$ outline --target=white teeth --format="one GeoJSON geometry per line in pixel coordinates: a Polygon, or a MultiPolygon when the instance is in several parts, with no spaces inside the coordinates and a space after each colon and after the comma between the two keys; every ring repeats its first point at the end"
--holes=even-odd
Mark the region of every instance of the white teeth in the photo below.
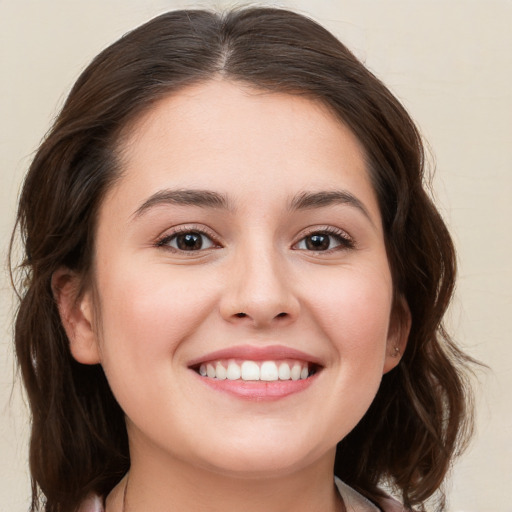
{"type": "Polygon", "coordinates": [[[217,379],[221,380],[225,380],[227,377],[227,371],[224,367],[220,362],[218,362],[215,369],[216,377],[217,379]]]}
{"type": "Polygon", "coordinates": [[[262,363],[260,371],[260,379],[264,381],[278,381],[278,369],[276,363],[272,361],[266,361],[262,363]]]}
{"type": "Polygon", "coordinates": [[[214,378],[216,375],[215,369],[212,364],[207,364],[207,376],[211,378],[214,378]]]}
{"type": "Polygon", "coordinates": [[[295,381],[295,380],[299,380],[301,376],[301,366],[297,363],[295,364],[294,364],[291,370],[291,379],[295,381]]]}
{"type": "Polygon", "coordinates": [[[241,370],[240,366],[233,361],[230,361],[228,365],[227,372],[227,379],[232,380],[236,380],[240,379],[241,375],[241,370]]]}
{"type": "Polygon", "coordinates": [[[260,369],[256,362],[250,361],[244,361],[241,366],[241,376],[243,380],[247,381],[252,380],[250,381],[260,380],[260,369]]]}
{"type": "Polygon", "coordinates": [[[239,364],[233,359],[228,361],[219,361],[201,364],[199,367],[198,372],[202,377],[215,378],[219,380],[237,380],[241,379],[245,381],[264,381],[268,382],[292,380],[294,381],[308,378],[309,374],[309,368],[307,363],[280,361],[282,362],[269,361],[259,362],[247,360],[239,364]]]}
{"type": "Polygon", "coordinates": [[[291,375],[289,364],[285,363],[280,363],[278,371],[280,381],[281,380],[289,380],[291,375]]]}

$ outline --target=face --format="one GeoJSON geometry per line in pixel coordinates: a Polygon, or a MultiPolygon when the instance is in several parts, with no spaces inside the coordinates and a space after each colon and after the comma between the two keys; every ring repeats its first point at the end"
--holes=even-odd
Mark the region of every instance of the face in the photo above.
{"type": "Polygon", "coordinates": [[[383,374],[396,364],[395,348],[404,342],[391,333],[392,286],[379,211],[360,146],[354,135],[322,105],[298,96],[264,92],[220,80],[188,88],[161,101],[132,128],[122,144],[122,177],[107,194],[99,213],[94,270],[95,292],[86,292],[79,307],[91,332],[71,335],[73,355],[82,362],[101,362],[114,393],[125,413],[133,453],[160,455],[216,472],[253,475],[294,471],[325,460],[332,464],[336,444],[357,424],[374,398],[383,374]]]}

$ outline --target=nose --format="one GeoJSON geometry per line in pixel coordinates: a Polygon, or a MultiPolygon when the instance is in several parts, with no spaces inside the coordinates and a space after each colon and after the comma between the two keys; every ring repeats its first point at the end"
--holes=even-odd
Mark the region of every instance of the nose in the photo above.
{"type": "Polygon", "coordinates": [[[288,324],[295,321],[298,315],[300,307],[298,298],[294,292],[286,262],[271,248],[265,249],[261,248],[257,251],[246,250],[235,256],[235,260],[227,271],[228,275],[224,285],[220,308],[221,315],[227,321],[233,323],[242,323],[257,328],[262,328],[288,324]]]}

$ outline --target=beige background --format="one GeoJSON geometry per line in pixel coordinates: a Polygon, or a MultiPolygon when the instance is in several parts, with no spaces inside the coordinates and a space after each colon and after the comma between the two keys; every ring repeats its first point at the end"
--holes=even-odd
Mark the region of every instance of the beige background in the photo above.
{"type": "MultiPolygon", "coordinates": [[[[470,353],[490,366],[491,371],[479,373],[477,436],[469,452],[454,468],[450,493],[450,512],[512,512],[510,485],[512,481],[512,412],[509,400],[512,389],[512,306],[511,234],[512,208],[512,2],[508,0],[370,0],[291,0],[278,3],[310,14],[337,34],[394,91],[414,117],[433,150],[437,164],[435,187],[437,199],[454,235],[459,251],[460,279],[450,321],[456,336],[470,353]]],[[[0,0],[0,249],[3,263],[14,216],[16,199],[23,175],[34,151],[76,77],[95,54],[128,30],[165,10],[186,6],[230,6],[233,2],[201,2],[142,0],[0,0]]],[[[13,365],[11,342],[11,323],[13,301],[4,264],[0,281],[0,512],[26,511],[29,491],[26,465],[27,413],[20,397],[19,385],[12,388],[13,365]]]]}

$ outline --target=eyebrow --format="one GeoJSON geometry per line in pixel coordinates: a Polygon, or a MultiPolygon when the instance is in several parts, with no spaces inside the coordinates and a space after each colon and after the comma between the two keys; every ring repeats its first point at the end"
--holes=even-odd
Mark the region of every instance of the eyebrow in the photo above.
{"type": "MultiPolygon", "coordinates": [[[[225,195],[220,193],[208,190],[182,189],[164,189],[152,195],[134,212],[133,217],[136,218],[141,216],[150,209],[159,205],[171,204],[178,205],[229,210],[233,209],[225,195]]],[[[337,204],[348,205],[356,208],[362,212],[370,221],[373,225],[373,221],[368,211],[364,205],[359,199],[349,192],[344,190],[336,190],[332,191],[304,192],[299,193],[293,197],[289,204],[289,210],[301,210],[322,208],[337,204]]]]}
{"type": "Polygon", "coordinates": [[[222,194],[207,190],[177,189],[178,190],[166,189],[157,192],[149,197],[134,213],[133,217],[140,217],[147,211],[152,208],[159,205],[170,204],[188,206],[195,206],[207,208],[224,209],[231,209],[227,198],[222,194]]]}
{"type": "Polygon", "coordinates": [[[338,204],[345,204],[356,208],[362,212],[373,224],[373,221],[367,209],[359,199],[349,192],[344,190],[336,190],[332,191],[304,192],[295,195],[290,204],[290,209],[294,210],[313,209],[325,207],[338,204]]]}

